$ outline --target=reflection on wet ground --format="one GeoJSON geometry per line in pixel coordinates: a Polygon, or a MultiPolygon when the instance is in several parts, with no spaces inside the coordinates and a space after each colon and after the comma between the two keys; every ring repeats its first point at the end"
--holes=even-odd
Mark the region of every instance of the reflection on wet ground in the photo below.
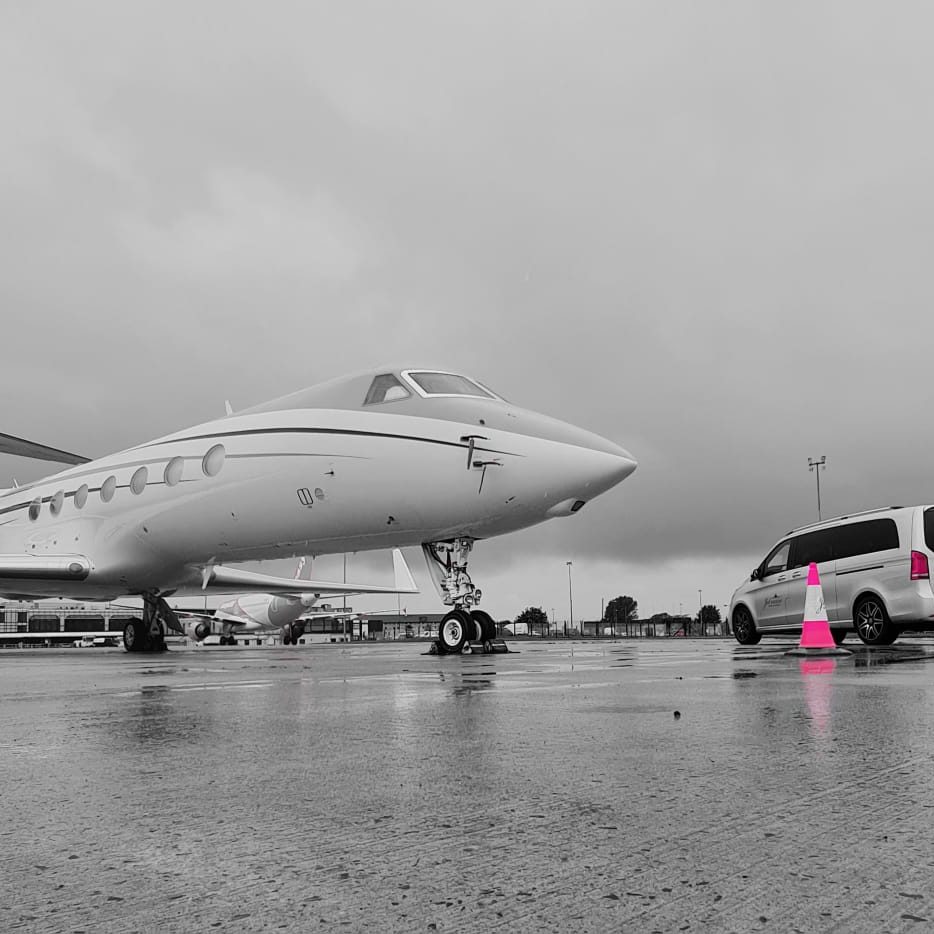
{"type": "Polygon", "coordinates": [[[778,641],[744,648],[726,640],[661,640],[603,643],[523,643],[509,656],[431,657],[415,644],[175,651],[153,660],[102,649],[0,653],[0,757],[5,820],[0,826],[0,932],[208,930],[579,931],[914,931],[934,925],[934,891],[928,835],[934,803],[934,693],[930,681],[934,642],[908,639],[883,649],[849,645],[853,656],[792,659],[778,641]]]}

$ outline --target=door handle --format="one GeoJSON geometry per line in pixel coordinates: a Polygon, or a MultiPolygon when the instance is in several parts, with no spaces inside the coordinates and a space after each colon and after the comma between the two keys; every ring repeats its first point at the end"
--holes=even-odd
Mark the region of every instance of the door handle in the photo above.
{"type": "Polygon", "coordinates": [[[802,576],[801,572],[797,572],[793,574],[792,575],[792,579],[800,579],[802,576]]]}

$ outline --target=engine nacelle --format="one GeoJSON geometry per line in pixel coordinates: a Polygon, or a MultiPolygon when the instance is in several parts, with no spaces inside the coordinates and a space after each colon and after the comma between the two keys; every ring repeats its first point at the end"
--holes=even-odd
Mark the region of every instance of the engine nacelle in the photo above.
{"type": "Polygon", "coordinates": [[[199,642],[203,641],[206,637],[212,633],[211,623],[205,619],[197,622],[188,622],[185,627],[187,637],[199,642]]]}

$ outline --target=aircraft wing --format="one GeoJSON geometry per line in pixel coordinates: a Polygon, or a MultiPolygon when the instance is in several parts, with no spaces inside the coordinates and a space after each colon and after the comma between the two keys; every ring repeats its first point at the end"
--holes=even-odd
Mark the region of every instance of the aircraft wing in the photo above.
{"type": "Polygon", "coordinates": [[[391,587],[338,582],[287,578],[221,566],[210,565],[204,568],[202,588],[233,592],[342,594],[412,594],[420,592],[400,550],[393,548],[394,583],[391,587]]]}
{"type": "Polygon", "coordinates": [[[0,433],[0,453],[65,464],[78,465],[90,462],[89,458],[63,451],[23,439],[11,435],[0,433]]]}

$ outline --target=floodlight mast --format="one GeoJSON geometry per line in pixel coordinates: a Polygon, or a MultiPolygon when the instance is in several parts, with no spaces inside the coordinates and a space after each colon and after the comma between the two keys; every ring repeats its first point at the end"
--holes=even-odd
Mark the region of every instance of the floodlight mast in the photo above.
{"type": "Polygon", "coordinates": [[[820,484],[820,473],[821,469],[826,470],[826,456],[822,455],[819,460],[814,460],[809,457],[808,461],[809,471],[814,471],[816,476],[817,496],[818,519],[820,522],[822,518],[821,511],[820,484]]]}
{"type": "MultiPolygon", "coordinates": [[[[571,573],[572,561],[567,561],[569,588],[570,621],[570,626],[573,631],[573,597],[571,573]]],[[[580,634],[583,635],[583,630],[580,634]]]]}

